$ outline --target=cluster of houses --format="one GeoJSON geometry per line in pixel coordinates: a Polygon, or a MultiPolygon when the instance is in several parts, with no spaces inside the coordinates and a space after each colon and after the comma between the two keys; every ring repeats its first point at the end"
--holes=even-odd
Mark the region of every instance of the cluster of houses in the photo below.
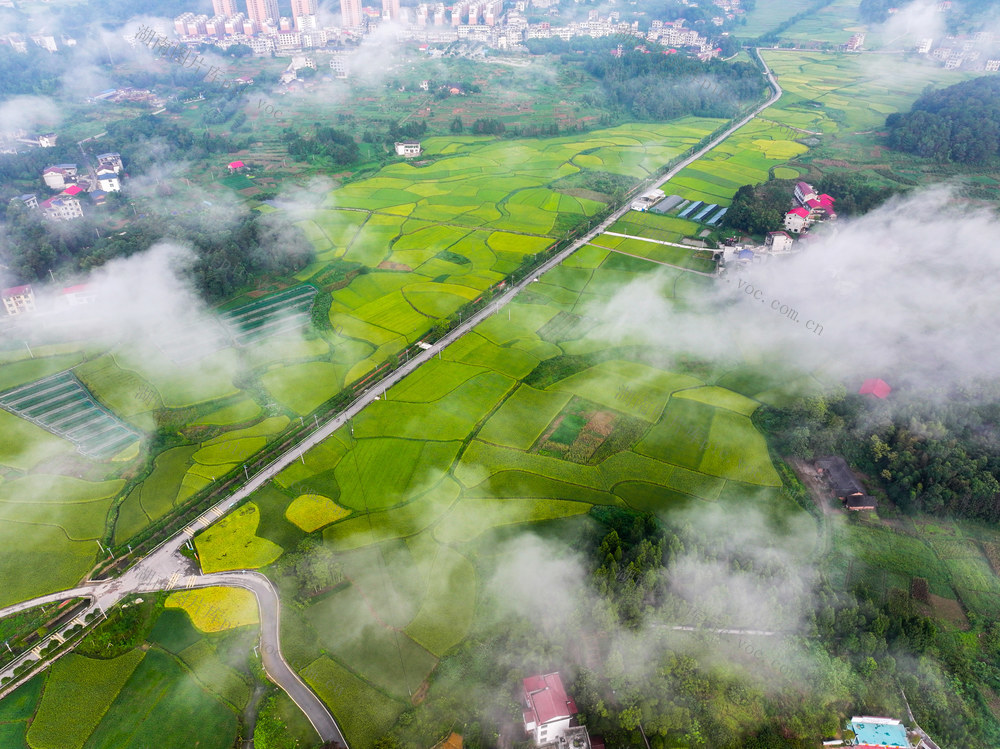
{"type": "Polygon", "coordinates": [[[59,37],[43,32],[25,34],[18,32],[12,32],[0,37],[0,45],[6,46],[19,54],[27,54],[29,41],[35,46],[49,52],[56,52],[60,47],[60,43],[64,47],[73,47],[77,44],[75,39],[64,34],[59,35],[59,37]]]}
{"type": "Polygon", "coordinates": [[[917,53],[928,57],[944,65],[945,69],[963,69],[984,72],[1000,72],[1000,49],[992,32],[982,31],[969,36],[948,36],[936,40],[932,37],[922,38],[916,48],[917,53]]]}
{"type": "MultiPolygon", "coordinates": [[[[280,16],[276,0],[247,0],[244,12],[235,0],[213,0],[214,15],[184,13],[173,20],[173,33],[185,44],[210,43],[223,48],[236,44],[246,45],[257,55],[263,56],[290,51],[324,47],[371,33],[382,24],[392,22],[398,36],[428,43],[478,42],[495,49],[521,49],[526,39],[621,35],[686,49],[699,56],[713,56],[718,52],[708,38],[684,26],[684,20],[668,21],[654,20],[645,31],[635,22],[622,21],[618,10],[604,15],[597,10],[591,10],[586,21],[575,21],[564,25],[547,21],[529,22],[528,16],[543,11],[554,17],[559,15],[559,0],[519,0],[506,4],[501,0],[460,0],[454,3],[422,2],[410,7],[401,6],[399,0],[381,0],[380,7],[363,5],[361,0],[340,0],[341,26],[324,25],[318,15],[316,0],[292,0],[292,17],[280,16]]],[[[712,19],[713,24],[721,26],[741,12],[738,0],[718,0],[717,5],[726,12],[712,19]]]]}
{"type": "Polygon", "coordinates": [[[820,194],[808,183],[801,181],[794,187],[794,200],[796,205],[784,215],[784,230],[769,232],[765,237],[763,245],[745,245],[733,240],[728,240],[716,258],[721,261],[719,268],[720,272],[728,264],[744,265],[765,260],[768,256],[788,254],[800,249],[793,235],[801,238],[807,236],[809,228],[820,222],[837,219],[837,215],[834,206],[835,198],[825,193],[820,194]]]}
{"type": "Polygon", "coordinates": [[[25,146],[32,148],[48,148],[56,146],[58,137],[55,133],[31,134],[21,128],[0,132],[0,154],[15,154],[27,150],[25,146]]]}
{"type": "MultiPolygon", "coordinates": [[[[4,289],[0,293],[0,300],[7,315],[14,316],[30,313],[36,311],[36,295],[30,283],[4,289]]],[[[95,291],[90,285],[84,283],[66,287],[60,290],[55,298],[43,303],[43,307],[51,311],[68,308],[72,308],[93,303],[97,298],[95,291]]],[[[48,298],[43,297],[43,301],[48,298]]]]}
{"type": "Polygon", "coordinates": [[[804,181],[800,181],[795,185],[794,196],[797,205],[786,213],[784,220],[784,226],[786,230],[796,234],[806,232],[814,224],[821,221],[837,219],[837,215],[834,207],[835,199],[826,193],[818,194],[812,186],[804,181]]]}
{"type": "Polygon", "coordinates": [[[106,201],[108,193],[120,191],[121,187],[119,175],[124,168],[120,154],[110,152],[96,156],[97,166],[92,170],[80,172],[77,164],[66,163],[53,165],[45,168],[42,173],[42,177],[47,187],[60,193],[49,198],[39,201],[37,194],[29,193],[15,197],[12,201],[20,201],[30,210],[40,210],[47,219],[59,221],[67,221],[82,217],[83,213],[79,195],[87,193],[94,204],[101,205],[106,201]]]}

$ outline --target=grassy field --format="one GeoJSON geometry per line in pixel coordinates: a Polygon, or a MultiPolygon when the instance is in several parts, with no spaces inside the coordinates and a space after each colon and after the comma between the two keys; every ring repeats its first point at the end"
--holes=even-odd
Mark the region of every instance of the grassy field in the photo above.
{"type": "Polygon", "coordinates": [[[754,10],[745,14],[746,24],[736,30],[739,37],[756,38],[775,28],[801,10],[800,6],[785,3],[780,0],[757,0],[754,10]]]}

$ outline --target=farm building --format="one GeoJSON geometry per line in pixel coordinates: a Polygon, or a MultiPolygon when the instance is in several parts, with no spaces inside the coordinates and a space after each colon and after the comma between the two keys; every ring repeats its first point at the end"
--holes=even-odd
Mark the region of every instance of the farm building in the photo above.
{"type": "Polygon", "coordinates": [[[804,207],[808,201],[817,197],[817,194],[812,186],[804,181],[801,181],[796,184],[794,191],[794,198],[804,207]]]}
{"type": "Polygon", "coordinates": [[[77,164],[60,164],[48,167],[43,170],[42,175],[44,181],[49,188],[56,190],[62,190],[67,186],[75,182],[77,175],[77,164]]]}
{"type": "Polygon", "coordinates": [[[866,716],[854,716],[846,727],[856,735],[851,745],[859,747],[898,747],[907,748],[911,746],[906,733],[906,729],[899,720],[890,718],[866,716]]]}
{"type": "Polygon", "coordinates": [[[811,222],[811,215],[808,209],[801,207],[797,207],[786,213],[784,220],[784,225],[785,229],[794,233],[799,233],[809,226],[811,222]]]}
{"type": "Polygon", "coordinates": [[[873,497],[866,495],[848,497],[844,502],[844,508],[851,511],[876,510],[876,504],[873,497]]]}
{"type": "Polygon", "coordinates": [[[33,210],[38,208],[38,202],[36,194],[23,194],[11,199],[11,202],[18,200],[24,204],[26,208],[33,210]]]}
{"type": "Polygon", "coordinates": [[[102,167],[97,170],[97,179],[98,189],[107,192],[115,192],[120,191],[120,182],[116,172],[107,168],[102,167]]]}
{"type": "Polygon", "coordinates": [[[87,284],[78,284],[73,286],[62,289],[60,294],[66,305],[71,306],[79,306],[89,304],[97,300],[97,296],[93,289],[87,284]]]}
{"type": "Polygon", "coordinates": [[[405,158],[412,158],[420,155],[421,151],[421,146],[419,142],[415,141],[406,141],[402,142],[396,142],[394,143],[396,154],[402,156],[405,158]]]}
{"type": "Polygon", "coordinates": [[[769,253],[781,253],[790,252],[794,246],[794,242],[790,236],[785,231],[777,231],[775,232],[769,232],[765,239],[765,247],[769,253]]]}
{"type": "Polygon", "coordinates": [[[123,163],[120,154],[116,152],[108,152],[96,156],[98,164],[98,169],[109,169],[117,173],[123,170],[123,163]]]}
{"type": "Polygon", "coordinates": [[[841,457],[834,457],[818,460],[815,464],[818,472],[828,483],[834,495],[844,503],[844,508],[853,511],[868,510],[874,510],[876,507],[874,499],[867,495],[863,486],[856,478],[845,461],[841,457]]]}
{"type": "Polygon", "coordinates": [[[631,204],[631,210],[644,211],[657,204],[665,198],[665,193],[661,190],[655,188],[644,193],[631,204]]]}
{"type": "Polygon", "coordinates": [[[33,291],[30,285],[22,285],[3,290],[1,295],[3,303],[8,315],[15,315],[35,310],[35,299],[33,291]]]}
{"type": "Polygon", "coordinates": [[[536,747],[570,746],[579,749],[591,749],[591,743],[585,727],[571,726],[571,722],[578,711],[573,699],[567,695],[559,674],[559,672],[530,677],[523,679],[523,716],[526,733],[532,736],[536,747]]]}
{"type": "Polygon", "coordinates": [[[854,476],[846,462],[841,458],[836,456],[815,461],[819,474],[826,479],[837,498],[843,500],[852,496],[859,496],[865,493],[864,489],[854,476]]]}
{"type": "Polygon", "coordinates": [[[234,172],[240,169],[245,168],[245,163],[240,160],[236,160],[231,162],[227,165],[230,172],[234,172]]]}

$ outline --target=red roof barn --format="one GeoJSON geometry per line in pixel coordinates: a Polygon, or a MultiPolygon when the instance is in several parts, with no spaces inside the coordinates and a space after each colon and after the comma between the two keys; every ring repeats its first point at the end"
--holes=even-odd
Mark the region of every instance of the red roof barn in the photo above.
{"type": "Polygon", "coordinates": [[[881,399],[886,398],[891,391],[891,387],[887,383],[880,379],[866,379],[859,390],[859,394],[871,394],[881,399]]]}
{"type": "Polygon", "coordinates": [[[567,695],[559,674],[559,672],[549,674],[529,677],[523,680],[524,721],[526,733],[534,734],[536,744],[540,745],[550,740],[569,727],[570,720],[578,711],[574,701],[567,695]]]}
{"type": "Polygon", "coordinates": [[[244,162],[240,160],[229,162],[228,167],[231,171],[235,171],[237,169],[244,168],[245,166],[244,162]]]}

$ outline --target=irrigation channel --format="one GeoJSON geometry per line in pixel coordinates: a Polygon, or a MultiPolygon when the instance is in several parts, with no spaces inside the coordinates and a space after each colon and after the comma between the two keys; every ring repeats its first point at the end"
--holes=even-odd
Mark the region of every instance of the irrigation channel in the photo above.
{"type": "MultiPolygon", "coordinates": [[[[200,575],[180,550],[197,533],[220,519],[310,449],[330,437],[388,389],[507,305],[537,277],[561,264],[570,255],[602,233],[631,209],[628,199],[598,225],[538,267],[461,324],[368,389],[335,416],[252,475],[241,487],[205,511],[178,533],[164,541],[117,578],[82,583],[79,587],[39,597],[0,609],[0,618],[48,603],[81,597],[91,600],[88,608],[34,649],[14,661],[0,673],[0,700],[79,643],[87,629],[100,621],[105,612],[130,595],[196,587],[225,586],[249,589],[257,600],[261,625],[260,649],[265,673],[297,703],[324,741],[347,748],[348,744],[328,708],[288,665],[280,651],[280,605],[277,594],[265,576],[250,570],[200,575]],[[51,644],[54,655],[40,654],[51,644]]],[[[661,185],[739,130],[780,98],[782,91],[763,58],[756,54],[773,94],[763,103],[661,175],[646,180],[636,191],[661,185]]]]}

